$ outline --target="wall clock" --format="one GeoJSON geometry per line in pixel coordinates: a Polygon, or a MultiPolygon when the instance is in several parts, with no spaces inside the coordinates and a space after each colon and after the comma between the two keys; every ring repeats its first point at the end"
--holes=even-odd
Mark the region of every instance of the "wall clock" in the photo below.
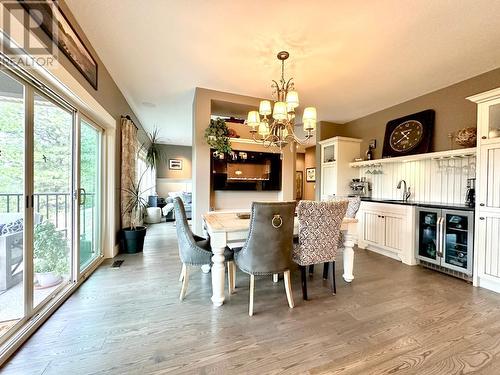
{"type": "Polygon", "coordinates": [[[430,148],[433,130],[434,126],[435,114],[434,110],[426,110],[421,112],[406,116],[398,119],[392,120],[387,123],[386,127],[382,157],[391,157],[425,153],[429,152],[430,148]]]}

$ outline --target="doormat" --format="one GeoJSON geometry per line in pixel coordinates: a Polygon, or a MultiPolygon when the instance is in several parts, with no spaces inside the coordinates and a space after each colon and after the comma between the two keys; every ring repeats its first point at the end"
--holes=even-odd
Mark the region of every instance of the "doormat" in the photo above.
{"type": "Polygon", "coordinates": [[[125,260],[117,260],[113,262],[111,266],[111,268],[120,268],[120,267],[124,261],[125,260]]]}

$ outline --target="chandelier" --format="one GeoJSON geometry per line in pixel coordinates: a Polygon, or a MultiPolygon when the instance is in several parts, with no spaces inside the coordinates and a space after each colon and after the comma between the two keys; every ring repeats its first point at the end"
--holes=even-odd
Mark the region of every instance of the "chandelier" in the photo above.
{"type": "Polygon", "coordinates": [[[284,63],[288,58],[290,54],[286,51],[282,51],[277,54],[277,58],[281,61],[281,78],[278,82],[274,80],[272,82],[273,95],[276,99],[273,104],[268,100],[261,100],[259,107],[259,111],[249,111],[246,123],[250,128],[250,132],[254,141],[263,144],[265,148],[271,146],[279,148],[281,152],[283,147],[289,143],[295,142],[301,144],[307,143],[312,136],[316,127],[317,113],[315,107],[305,107],[302,118],[305,139],[297,136],[294,129],[295,125],[295,110],[299,105],[298,93],[294,87],[293,78],[286,80],[284,77],[284,63]]]}

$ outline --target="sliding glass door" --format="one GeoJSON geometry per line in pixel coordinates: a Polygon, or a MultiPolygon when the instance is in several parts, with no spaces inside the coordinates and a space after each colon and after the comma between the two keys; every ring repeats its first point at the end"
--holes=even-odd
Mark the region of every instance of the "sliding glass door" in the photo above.
{"type": "Polygon", "coordinates": [[[33,210],[34,237],[33,244],[34,278],[34,308],[58,288],[67,284],[71,277],[71,257],[73,253],[72,229],[73,225],[73,135],[74,113],[67,110],[39,94],[34,94],[33,178],[34,186],[32,206],[33,210]]]}
{"type": "Polygon", "coordinates": [[[102,213],[102,148],[103,130],[85,118],[61,98],[48,90],[35,86],[18,71],[0,70],[0,345],[59,295],[69,291],[75,281],[79,281],[80,274],[90,268],[102,255],[101,237],[102,213]]]}
{"type": "Polygon", "coordinates": [[[101,154],[102,130],[96,126],[92,125],[89,121],[82,119],[80,123],[80,159],[79,168],[80,172],[79,209],[80,226],[79,241],[79,269],[81,273],[96,259],[101,255],[101,235],[100,230],[101,196],[101,154]]]}
{"type": "Polygon", "coordinates": [[[7,74],[0,72],[0,340],[7,333],[25,316],[25,299],[23,273],[25,268],[24,247],[24,213],[25,201],[24,197],[25,165],[25,89],[23,84],[7,74]]]}

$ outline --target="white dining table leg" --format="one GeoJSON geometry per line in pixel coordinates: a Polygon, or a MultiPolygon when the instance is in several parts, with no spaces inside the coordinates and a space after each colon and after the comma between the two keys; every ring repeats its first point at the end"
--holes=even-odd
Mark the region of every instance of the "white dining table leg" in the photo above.
{"type": "Polygon", "coordinates": [[[211,245],[213,254],[212,261],[213,262],[211,270],[212,284],[212,295],[211,300],[215,306],[221,306],[224,302],[225,298],[225,294],[224,290],[225,286],[225,263],[224,252],[226,245],[225,233],[216,234],[212,234],[211,239],[211,245]]]}
{"type": "Polygon", "coordinates": [[[354,252],[353,248],[354,244],[354,239],[355,225],[349,224],[347,232],[346,230],[343,246],[344,244],[343,258],[344,268],[344,272],[343,277],[346,282],[352,282],[354,279],[353,271],[354,263],[354,252]]]}

